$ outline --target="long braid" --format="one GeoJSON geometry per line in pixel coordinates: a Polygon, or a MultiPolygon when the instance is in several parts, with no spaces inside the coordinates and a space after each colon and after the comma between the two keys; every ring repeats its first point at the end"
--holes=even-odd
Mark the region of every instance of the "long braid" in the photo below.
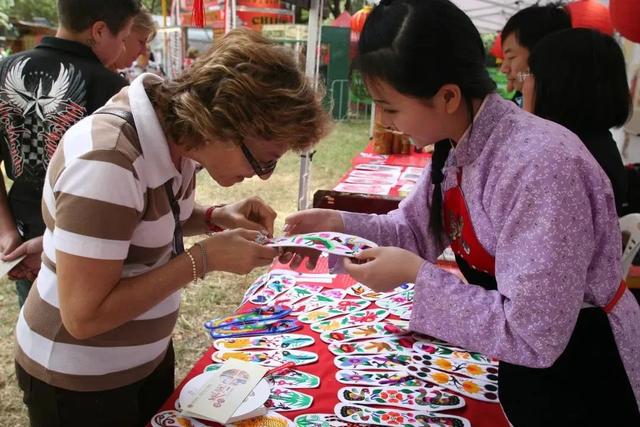
{"type": "Polygon", "coordinates": [[[439,239],[442,240],[443,223],[442,218],[442,196],[441,185],[444,179],[443,168],[452,146],[451,141],[448,139],[436,142],[431,161],[431,178],[433,186],[433,192],[431,202],[429,228],[430,232],[439,239]]]}
{"type": "MultiPolygon", "coordinates": [[[[431,202],[429,230],[442,243],[443,220],[442,217],[443,208],[442,203],[442,196],[441,185],[444,179],[444,175],[442,170],[454,143],[449,139],[436,142],[432,156],[431,177],[432,183],[434,187],[431,202]]],[[[469,134],[470,139],[473,127],[473,120],[474,114],[472,100],[469,96],[464,96],[470,125],[469,134]]]]}

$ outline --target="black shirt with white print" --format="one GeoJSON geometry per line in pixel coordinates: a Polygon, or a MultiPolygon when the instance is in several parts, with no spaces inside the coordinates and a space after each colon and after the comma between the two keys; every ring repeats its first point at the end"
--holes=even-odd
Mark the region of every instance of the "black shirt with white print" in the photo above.
{"type": "Polygon", "coordinates": [[[7,57],[0,61],[0,153],[7,176],[14,181],[9,194],[9,204],[21,234],[26,239],[41,235],[44,231],[40,205],[43,184],[48,164],[56,149],[61,138],[68,128],[103,105],[123,87],[128,84],[125,79],[105,68],[90,48],[80,43],[54,37],[45,37],[36,48],[7,57]]]}

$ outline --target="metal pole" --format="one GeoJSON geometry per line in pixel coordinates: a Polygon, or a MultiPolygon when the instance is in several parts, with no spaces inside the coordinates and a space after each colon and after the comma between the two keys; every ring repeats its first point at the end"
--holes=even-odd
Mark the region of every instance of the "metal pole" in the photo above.
{"type": "Polygon", "coordinates": [[[179,25],[180,10],[180,0],[173,0],[171,18],[171,26],[175,26],[179,25]]]}
{"type": "Polygon", "coordinates": [[[232,29],[236,28],[237,24],[237,5],[236,0],[225,0],[224,6],[225,20],[225,34],[232,30],[232,29]]]}
{"type": "MultiPolygon", "coordinates": [[[[324,0],[310,0],[307,46],[306,55],[306,75],[313,81],[316,88],[318,84],[318,71],[321,41],[321,26],[324,0]]],[[[300,162],[299,187],[298,204],[298,210],[303,210],[310,207],[309,192],[309,185],[311,170],[311,152],[307,151],[301,155],[300,162]]]]}
{"type": "Polygon", "coordinates": [[[163,21],[163,28],[166,28],[167,26],[167,0],[161,0],[161,6],[163,21]]]}
{"type": "Polygon", "coordinates": [[[369,131],[369,139],[373,138],[374,133],[375,129],[376,112],[376,108],[375,104],[372,100],[371,103],[371,111],[369,131]]]}
{"type": "Polygon", "coordinates": [[[235,29],[238,25],[237,20],[237,0],[229,0],[231,5],[231,29],[235,29]]]}

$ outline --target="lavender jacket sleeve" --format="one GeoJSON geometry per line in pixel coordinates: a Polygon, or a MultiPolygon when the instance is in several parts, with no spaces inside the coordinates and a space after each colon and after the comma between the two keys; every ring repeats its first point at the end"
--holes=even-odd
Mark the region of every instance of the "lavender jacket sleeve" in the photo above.
{"type": "Polygon", "coordinates": [[[496,264],[497,291],[488,291],[479,286],[465,284],[458,277],[439,268],[432,263],[440,250],[427,233],[428,216],[427,201],[430,197],[425,176],[412,197],[387,216],[344,215],[346,232],[361,235],[385,245],[397,246],[414,251],[426,259],[418,275],[411,328],[474,351],[478,351],[508,362],[533,367],[549,367],[564,350],[572,333],[583,299],[586,274],[598,240],[594,225],[594,212],[611,210],[604,197],[590,197],[594,167],[579,158],[572,159],[541,149],[535,160],[488,174],[489,178],[474,180],[469,186],[482,186],[481,209],[492,223],[496,264]]]}

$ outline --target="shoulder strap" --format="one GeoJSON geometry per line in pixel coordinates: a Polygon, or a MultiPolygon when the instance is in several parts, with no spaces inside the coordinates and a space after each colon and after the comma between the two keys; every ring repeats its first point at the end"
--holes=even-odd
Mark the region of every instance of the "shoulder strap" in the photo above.
{"type": "Polygon", "coordinates": [[[135,121],[131,112],[130,111],[122,110],[117,108],[109,107],[104,107],[94,112],[93,114],[101,114],[112,115],[121,118],[135,129],[136,129],[135,121]]]}

